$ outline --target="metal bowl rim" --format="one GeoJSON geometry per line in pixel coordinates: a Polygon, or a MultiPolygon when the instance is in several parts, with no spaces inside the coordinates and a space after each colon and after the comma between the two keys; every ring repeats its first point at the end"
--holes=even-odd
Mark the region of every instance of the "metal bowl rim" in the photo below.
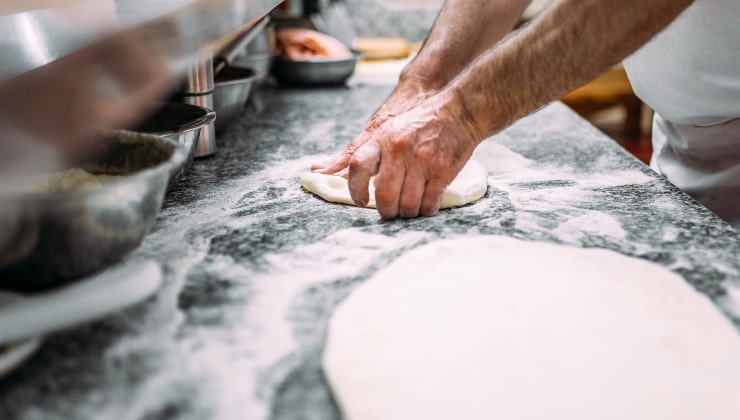
{"type": "Polygon", "coordinates": [[[172,102],[163,104],[166,105],[174,104],[178,106],[182,105],[188,107],[196,108],[204,112],[204,115],[190,122],[184,124],[176,128],[170,129],[170,130],[146,132],[142,131],[132,131],[136,133],[149,134],[161,137],[161,136],[176,135],[182,134],[199,129],[213,122],[216,118],[216,114],[214,110],[196,105],[182,102],[172,102]]]}
{"type": "Polygon", "coordinates": [[[216,87],[221,86],[228,86],[236,84],[241,84],[252,81],[258,77],[259,75],[255,70],[249,67],[246,67],[234,65],[229,65],[227,68],[242,70],[246,70],[250,72],[249,76],[218,82],[214,83],[216,87]]]}
{"type": "Polygon", "coordinates": [[[131,181],[130,177],[135,176],[145,178],[153,176],[158,172],[164,170],[168,172],[173,168],[183,163],[188,156],[182,145],[175,141],[155,134],[130,131],[126,130],[101,130],[102,134],[129,133],[152,138],[155,141],[163,141],[169,144],[173,147],[173,153],[168,159],[152,167],[139,170],[123,176],[118,179],[112,180],[100,185],[65,191],[51,192],[39,192],[19,193],[10,195],[4,198],[10,199],[31,200],[35,202],[44,202],[76,199],[82,196],[98,192],[105,188],[117,186],[131,181]]]}

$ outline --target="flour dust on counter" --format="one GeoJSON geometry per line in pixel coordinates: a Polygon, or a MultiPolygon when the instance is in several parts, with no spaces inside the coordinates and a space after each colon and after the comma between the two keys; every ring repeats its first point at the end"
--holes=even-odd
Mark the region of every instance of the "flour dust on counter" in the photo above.
{"type": "Polygon", "coordinates": [[[313,164],[346,147],[393,88],[357,86],[346,88],[287,89],[264,85],[262,113],[245,115],[220,137],[218,152],[211,159],[195,161],[186,177],[168,195],[153,228],[140,247],[125,259],[130,262],[155,259],[164,267],[163,288],[150,301],[90,325],[48,337],[37,353],[9,376],[0,378],[0,419],[29,420],[77,419],[172,420],[337,420],[341,418],[320,366],[330,314],[345,300],[349,301],[371,277],[409,251],[432,241],[463,235],[503,235],[532,241],[567,244],[584,248],[605,248],[653,262],[676,273],[730,314],[740,329],[740,312],[734,310],[740,284],[737,235],[727,225],[655,174],[561,104],[549,105],[480,145],[474,158],[489,170],[489,191],[475,204],[442,211],[435,217],[381,221],[376,212],[351,206],[329,205],[301,189],[298,178],[313,164]]]}
{"type": "MultiPolygon", "coordinates": [[[[466,205],[478,201],[485,195],[488,185],[488,170],[476,160],[469,160],[457,176],[445,190],[440,203],[440,209],[444,209],[466,205]]],[[[347,179],[341,176],[310,172],[301,176],[301,187],[331,203],[354,205],[349,190],[347,179]]],[[[369,201],[366,207],[375,209],[375,188],[372,177],[368,186],[369,192],[369,201]]]]}
{"type": "Polygon", "coordinates": [[[734,420],[740,418],[740,339],[734,327],[707,297],[695,291],[684,279],[655,264],[607,250],[586,249],[494,236],[478,236],[437,241],[408,252],[358,287],[335,311],[330,323],[323,364],[329,383],[347,420],[403,419],[545,419],[695,419],[734,420]]]}

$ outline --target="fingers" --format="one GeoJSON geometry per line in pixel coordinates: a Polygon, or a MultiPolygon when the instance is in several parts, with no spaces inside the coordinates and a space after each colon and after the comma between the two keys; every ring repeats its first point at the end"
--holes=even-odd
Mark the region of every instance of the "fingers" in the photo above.
{"type": "Polygon", "coordinates": [[[405,218],[413,218],[420,215],[427,216],[433,216],[438,212],[442,196],[447,184],[443,178],[425,176],[424,172],[412,169],[424,164],[424,162],[409,162],[400,154],[388,153],[381,156],[381,149],[378,141],[373,140],[364,144],[351,157],[347,166],[335,174],[347,178],[351,197],[358,207],[366,207],[370,197],[368,185],[372,176],[377,175],[374,181],[376,208],[383,219],[392,219],[399,215],[405,218]]]}
{"type": "Polygon", "coordinates": [[[374,131],[379,127],[381,119],[385,122],[385,118],[380,117],[377,113],[369,119],[363,131],[344,151],[325,162],[320,164],[312,165],[311,170],[315,172],[326,174],[334,174],[341,170],[346,169],[353,154],[371,138],[374,131]]]}
{"type": "Polygon", "coordinates": [[[367,142],[370,137],[369,133],[365,130],[362,134],[355,139],[350,145],[346,147],[344,151],[325,162],[320,164],[312,165],[311,170],[315,172],[326,174],[334,174],[341,170],[346,169],[355,152],[367,142]]]}
{"type": "Polygon", "coordinates": [[[399,200],[399,212],[402,218],[413,218],[418,216],[422,201],[425,189],[426,180],[424,176],[412,170],[408,170],[404,181],[399,200]]]}
{"type": "Polygon", "coordinates": [[[349,162],[349,166],[348,183],[351,197],[358,207],[365,207],[369,201],[369,196],[368,187],[370,178],[377,173],[380,162],[380,150],[376,142],[367,142],[354,153],[349,162]]]}
{"type": "Polygon", "coordinates": [[[348,179],[349,175],[349,169],[350,168],[346,167],[345,168],[334,174],[337,176],[338,176],[348,179]]]}
{"type": "Polygon", "coordinates": [[[434,179],[427,182],[421,202],[420,211],[421,215],[428,217],[436,215],[439,209],[442,198],[446,185],[438,179],[434,179]]]}
{"type": "Polygon", "coordinates": [[[347,168],[350,160],[356,149],[354,142],[339,154],[322,163],[313,165],[311,167],[311,171],[326,174],[334,174],[343,169],[347,168]]]}
{"type": "Polygon", "coordinates": [[[401,193],[406,175],[406,171],[404,163],[402,159],[396,155],[388,154],[382,160],[377,177],[375,179],[375,193],[376,207],[378,211],[383,219],[391,219],[396,217],[399,213],[399,205],[401,193]]]}

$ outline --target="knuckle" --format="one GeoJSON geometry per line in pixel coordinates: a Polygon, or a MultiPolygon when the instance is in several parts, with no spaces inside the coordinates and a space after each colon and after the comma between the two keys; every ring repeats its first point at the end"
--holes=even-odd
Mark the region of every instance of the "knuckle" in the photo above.
{"type": "Polygon", "coordinates": [[[392,136],[388,138],[387,143],[388,148],[391,153],[396,154],[400,153],[409,147],[409,142],[407,138],[403,136],[392,136]]]}
{"type": "Polygon", "coordinates": [[[416,154],[417,159],[427,162],[429,166],[437,166],[438,164],[437,153],[431,146],[423,145],[417,149],[416,154]]]}
{"type": "Polygon", "coordinates": [[[364,162],[360,157],[354,156],[353,157],[349,159],[349,163],[348,167],[351,172],[355,172],[360,170],[364,167],[364,162]]]}

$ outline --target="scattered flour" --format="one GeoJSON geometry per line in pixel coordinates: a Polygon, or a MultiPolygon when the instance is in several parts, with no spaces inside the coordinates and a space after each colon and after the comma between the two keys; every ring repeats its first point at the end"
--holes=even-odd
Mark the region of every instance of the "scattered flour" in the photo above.
{"type": "Polygon", "coordinates": [[[723,307],[729,311],[732,315],[738,319],[740,319],[740,285],[726,285],[727,294],[724,298],[721,303],[723,307]]]}
{"type": "Polygon", "coordinates": [[[576,242],[588,234],[599,236],[605,236],[617,239],[624,239],[627,234],[619,222],[613,217],[602,212],[594,211],[588,211],[583,215],[572,218],[565,222],[560,224],[553,232],[558,238],[562,239],[567,243],[572,243],[576,242]]]}
{"type": "MultiPolygon", "coordinates": [[[[69,415],[96,412],[99,418],[141,419],[154,418],[172,402],[174,406],[190,404],[194,418],[243,418],[268,418],[276,382],[280,383],[291,370],[267,372],[302,348],[296,342],[293,322],[286,315],[298,296],[312,286],[363,275],[402,251],[428,240],[432,233],[410,231],[390,236],[365,232],[362,228],[349,228],[336,232],[317,242],[266,255],[269,271],[262,271],[234,262],[230,257],[208,255],[210,229],[227,232],[257,223],[266,216],[262,210],[244,212],[246,207],[270,206],[270,218],[290,216],[291,206],[274,205],[305,196],[297,177],[313,164],[326,160],[327,155],[314,155],[292,160],[278,160],[258,171],[220,183],[215,188],[202,190],[187,212],[174,208],[163,208],[157,228],[130,258],[139,258],[168,251],[164,286],[145,319],[125,320],[135,333],[123,335],[105,354],[107,383],[70,409],[69,415]],[[184,318],[193,315],[181,309],[179,299],[190,271],[197,265],[205,277],[247,283],[248,294],[242,289],[219,289],[225,299],[233,302],[208,309],[228,320],[228,325],[189,325],[184,318]],[[129,363],[144,364],[144,377],[132,379],[125,367],[129,363]],[[188,401],[180,401],[184,395],[192,396],[188,401]],[[248,305],[238,299],[249,299],[248,305]]],[[[586,205],[599,196],[598,188],[647,182],[651,179],[638,171],[599,174],[590,180],[567,168],[536,168],[533,162],[495,142],[489,141],[474,156],[489,169],[489,183],[500,193],[506,193],[516,212],[515,227],[532,233],[551,232],[564,242],[577,242],[588,235],[606,236],[616,241],[626,241],[625,228],[612,216],[588,209],[586,205]],[[556,212],[564,220],[553,227],[542,223],[548,212],[556,212]]],[[[740,315],[740,292],[736,288],[725,301],[726,307],[740,315]]],[[[639,255],[654,251],[648,244],[630,243],[633,254],[639,255]]],[[[55,407],[38,407],[25,418],[47,417],[55,407]]],[[[329,123],[314,126],[309,135],[318,137],[333,129],[329,123]]],[[[457,211],[478,212],[497,205],[493,202],[483,206],[465,207],[457,211]]],[[[487,218],[479,226],[501,227],[499,219],[487,218]]],[[[672,268],[692,266],[688,257],[678,259],[672,268]]],[[[677,237],[678,232],[666,231],[664,240],[677,237]]],[[[689,250],[695,255],[702,255],[703,250],[689,250]]]]}

